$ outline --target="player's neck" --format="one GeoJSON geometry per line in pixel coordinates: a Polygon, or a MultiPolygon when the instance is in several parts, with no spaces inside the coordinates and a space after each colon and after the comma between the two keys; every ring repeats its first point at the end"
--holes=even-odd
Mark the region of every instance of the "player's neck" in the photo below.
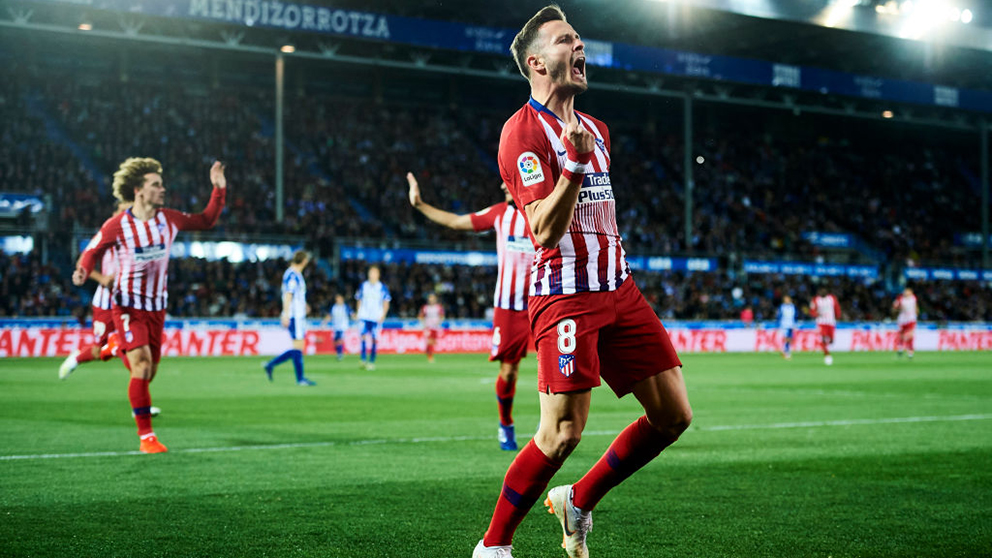
{"type": "Polygon", "coordinates": [[[133,216],[138,220],[145,221],[152,219],[155,215],[158,208],[151,204],[146,203],[137,199],[130,209],[133,216]]]}
{"type": "Polygon", "coordinates": [[[575,95],[560,88],[556,88],[550,84],[544,87],[536,85],[532,88],[532,96],[537,102],[542,103],[545,108],[553,113],[561,120],[567,124],[577,122],[574,110],[574,103],[575,95]]]}

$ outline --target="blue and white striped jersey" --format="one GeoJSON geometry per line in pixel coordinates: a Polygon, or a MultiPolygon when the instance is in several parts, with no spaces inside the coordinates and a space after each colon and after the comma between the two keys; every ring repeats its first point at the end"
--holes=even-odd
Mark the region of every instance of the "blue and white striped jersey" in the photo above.
{"type": "MultiPolygon", "coordinates": [[[[306,295],[306,285],[302,274],[290,268],[285,271],[283,277],[281,290],[282,294],[292,293],[292,300],[288,312],[289,318],[301,321],[306,319],[307,312],[306,295]]],[[[283,308],[284,314],[288,309],[283,308]]]]}
{"type": "Polygon", "coordinates": [[[782,329],[791,329],[796,327],[796,312],[794,304],[788,303],[789,304],[783,303],[780,307],[778,313],[779,327],[782,329]]]}
{"type": "Polygon", "coordinates": [[[346,304],[342,303],[333,305],[330,312],[333,331],[344,331],[348,329],[350,324],[350,309],[346,304]]]}
{"type": "Polygon", "coordinates": [[[360,301],[358,313],[358,319],[368,321],[379,321],[382,317],[385,302],[392,300],[387,288],[381,281],[373,284],[368,281],[364,281],[359,289],[356,293],[355,298],[360,301]]]}

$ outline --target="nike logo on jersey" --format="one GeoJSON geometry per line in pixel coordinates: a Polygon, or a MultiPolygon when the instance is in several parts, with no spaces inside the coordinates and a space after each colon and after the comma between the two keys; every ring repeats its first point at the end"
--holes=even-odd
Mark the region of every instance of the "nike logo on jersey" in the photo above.
{"type": "Polygon", "coordinates": [[[561,152],[557,152],[557,153],[559,157],[563,157],[566,156],[567,152],[568,151],[559,151],[561,152]]]}

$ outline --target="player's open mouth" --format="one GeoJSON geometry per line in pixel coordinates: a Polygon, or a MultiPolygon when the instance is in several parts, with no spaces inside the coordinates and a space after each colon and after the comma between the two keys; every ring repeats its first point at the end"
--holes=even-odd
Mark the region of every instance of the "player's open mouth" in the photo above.
{"type": "Polygon", "coordinates": [[[572,75],[575,77],[585,78],[585,58],[583,57],[575,60],[573,64],[572,71],[572,75]]]}

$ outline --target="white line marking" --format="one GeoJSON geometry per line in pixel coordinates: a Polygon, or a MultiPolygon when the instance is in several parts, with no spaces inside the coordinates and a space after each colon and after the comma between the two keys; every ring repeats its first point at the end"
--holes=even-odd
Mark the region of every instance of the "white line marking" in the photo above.
{"type": "MultiPolygon", "coordinates": [[[[751,430],[809,428],[845,426],[939,422],[975,421],[992,419],[992,414],[971,414],[950,416],[928,416],[870,419],[858,419],[757,424],[704,426],[694,426],[691,430],[709,432],[751,430]]],[[[372,439],[341,442],[335,441],[303,443],[269,444],[178,449],[170,450],[170,453],[205,453],[328,447],[337,446],[363,446],[368,445],[437,443],[491,440],[493,436],[454,436],[452,437],[425,437],[386,439],[372,439]]],[[[0,457],[1,461],[134,456],[143,454],[137,451],[127,451],[117,452],[102,452],[54,454],[5,455],[0,457]]],[[[583,436],[615,436],[620,432],[614,430],[584,431],[583,436]]],[[[526,440],[527,436],[520,438],[526,440]]]]}

